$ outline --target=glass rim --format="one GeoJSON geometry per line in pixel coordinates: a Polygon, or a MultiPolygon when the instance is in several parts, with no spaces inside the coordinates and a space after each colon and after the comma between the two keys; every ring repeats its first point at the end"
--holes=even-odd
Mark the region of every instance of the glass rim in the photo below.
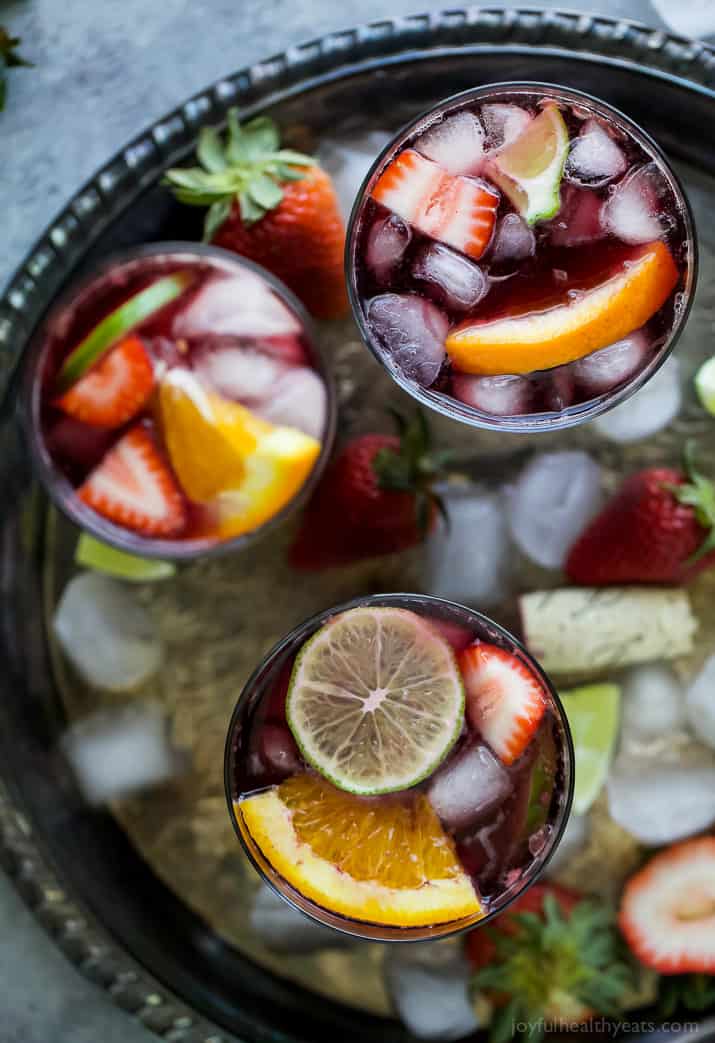
{"type": "Polygon", "coordinates": [[[52,503],[65,517],[82,531],[119,550],[139,557],[180,562],[218,556],[245,548],[280,525],[295,511],[305,504],[322,476],[332,451],[337,429],[337,392],[333,375],[324,350],[319,343],[315,323],[300,300],[278,277],[250,259],[211,244],[180,240],[168,240],[141,244],[111,252],[87,273],[72,280],[53,300],[34,331],[19,364],[19,418],[26,437],[34,472],[52,503]],[[75,489],[59,470],[46,447],[39,420],[40,396],[37,369],[45,354],[47,325],[96,281],[116,267],[146,258],[182,256],[213,259],[221,264],[249,270],[266,281],[286,306],[293,311],[301,324],[302,333],[309,346],[312,362],[326,389],[326,417],[319,455],[310,473],[296,495],[278,512],[257,528],[237,536],[221,540],[197,539],[188,540],[146,537],[104,519],[78,499],[75,489]]]}
{"type": "Polygon", "coordinates": [[[305,915],[313,922],[353,938],[369,941],[410,943],[442,939],[455,936],[477,927],[482,927],[504,912],[541,877],[559,846],[571,815],[575,782],[575,754],[572,735],[565,708],[553,683],[538,662],[519,639],[503,626],[476,609],[434,595],[411,592],[394,592],[359,596],[315,613],[295,626],[266,653],[247,679],[232,711],[228,726],[224,750],[224,788],[231,823],[245,855],[264,883],[292,908],[305,915]],[[520,887],[495,909],[480,917],[468,917],[445,923],[420,927],[397,927],[352,919],[324,908],[304,896],[286,880],[281,888],[276,881],[280,876],[254,842],[252,848],[242,830],[235,809],[233,782],[234,755],[233,739],[239,718],[254,689],[280,656],[301,644],[329,619],[357,607],[378,606],[406,608],[405,602],[441,608],[471,619],[492,630],[520,653],[543,685],[557,718],[562,738],[561,755],[563,761],[564,783],[558,818],[545,855],[536,859],[526,871],[524,886],[520,887]]]}
{"type": "Polygon", "coordinates": [[[363,343],[396,384],[420,404],[454,421],[474,428],[517,434],[531,434],[569,429],[593,420],[626,401],[646,384],[670,357],[686,325],[697,287],[699,256],[696,228],[693,213],[681,180],[658,143],[641,126],[615,106],[585,91],[544,81],[514,80],[485,84],[460,91],[425,109],[398,130],[378,154],[364,178],[354,200],[346,230],[345,261],[346,282],[352,313],[363,343]],[[665,341],[647,365],[621,387],[570,407],[560,413],[545,412],[508,417],[481,412],[449,395],[426,388],[408,379],[379,346],[367,323],[356,285],[357,234],[369,187],[386,162],[429,117],[466,106],[475,99],[497,93],[553,93],[575,102],[584,101],[589,107],[604,110],[606,115],[625,125],[627,130],[664,169],[681,212],[687,239],[687,256],[684,288],[680,292],[683,298],[674,323],[665,341]]]}

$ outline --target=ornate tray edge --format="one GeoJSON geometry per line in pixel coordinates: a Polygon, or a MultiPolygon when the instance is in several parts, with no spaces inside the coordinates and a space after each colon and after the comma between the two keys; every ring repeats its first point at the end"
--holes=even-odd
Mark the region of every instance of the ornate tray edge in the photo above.
{"type": "MultiPolygon", "coordinates": [[[[193,145],[198,128],[207,121],[220,121],[232,105],[265,107],[293,93],[393,58],[477,47],[538,47],[547,51],[584,51],[618,62],[626,61],[715,97],[715,48],[632,21],[563,10],[467,8],[380,20],[299,44],[224,78],[194,96],[129,143],[86,183],[52,222],[11,277],[0,300],[0,395],[7,390],[22,344],[60,282],[100,233],[172,162],[193,145]]],[[[168,1043],[225,1043],[237,1037],[227,1035],[159,984],[63,889],[8,784],[0,777],[0,861],[35,916],[84,975],[107,991],[113,1000],[168,1043]]],[[[715,1022],[704,1022],[690,1040],[705,1038],[715,1027],[715,1022]]]]}

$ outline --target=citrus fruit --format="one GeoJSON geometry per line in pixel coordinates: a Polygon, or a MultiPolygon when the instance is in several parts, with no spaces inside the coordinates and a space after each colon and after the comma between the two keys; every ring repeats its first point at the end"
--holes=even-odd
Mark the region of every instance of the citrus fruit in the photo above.
{"type": "Polygon", "coordinates": [[[65,390],[85,373],[116,341],[180,295],[194,279],[189,271],[178,271],[157,280],[125,301],[101,321],[67,357],[60,371],[58,382],[61,390],[65,390]]]}
{"type": "Polygon", "coordinates": [[[464,372],[483,375],[520,374],[555,367],[585,356],[623,338],[643,326],[668,298],[678,281],[678,269],[665,243],[658,241],[630,251],[613,276],[597,286],[576,294],[566,302],[546,310],[510,315],[487,321],[467,320],[449,333],[445,347],[456,368],[464,372]]]}
{"type": "Polygon", "coordinates": [[[712,415],[715,415],[715,356],[701,365],[696,374],[695,379],[695,386],[698,397],[704,409],[712,415]]]}
{"type": "Polygon", "coordinates": [[[444,639],[415,613],[398,608],[365,606],[348,610],[326,623],[302,648],[293,667],[286,707],[289,726],[307,762],[341,789],[364,795],[386,793],[409,788],[433,772],[453,745],[461,729],[464,715],[464,687],[453,651],[444,639]]]}
{"type": "Polygon", "coordinates": [[[189,371],[174,369],[166,375],[160,386],[159,399],[162,429],[174,471],[188,498],[200,502],[211,501],[220,493],[240,485],[245,473],[245,459],[256,447],[261,436],[271,431],[272,425],[256,417],[245,407],[207,391],[189,371]]]}
{"type": "Polygon", "coordinates": [[[176,567],[172,562],[139,557],[119,550],[83,532],[80,536],[75,553],[75,560],[78,565],[128,581],[139,582],[159,580],[171,577],[176,573],[176,567]]]}
{"type": "Polygon", "coordinates": [[[575,782],[573,809],[576,814],[583,814],[590,808],[605,782],[619,726],[620,712],[620,687],[614,684],[594,684],[580,687],[560,694],[571,730],[575,753],[575,782]]]}
{"type": "Polygon", "coordinates": [[[296,429],[285,427],[275,427],[260,439],[254,451],[243,459],[244,473],[239,486],[218,496],[219,530],[221,538],[231,538],[253,530],[275,515],[295,497],[307,479],[320,453],[320,442],[296,429]]]}
{"type": "Polygon", "coordinates": [[[320,777],[301,773],[274,788],[236,803],[237,817],[274,869],[303,896],[340,915],[374,923],[404,927],[448,922],[481,913],[479,900],[431,806],[423,794],[367,800],[341,792],[320,777]]]}
{"type": "Polygon", "coordinates": [[[560,207],[559,189],[569,148],[568,131],[557,104],[548,104],[537,117],[528,124],[518,137],[498,150],[487,162],[488,175],[506,195],[523,218],[529,224],[552,217],[560,207]]]}

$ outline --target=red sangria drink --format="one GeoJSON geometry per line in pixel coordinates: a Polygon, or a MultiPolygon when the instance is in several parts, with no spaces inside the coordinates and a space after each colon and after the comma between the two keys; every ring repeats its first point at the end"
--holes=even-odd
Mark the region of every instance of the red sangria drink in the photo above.
{"type": "Polygon", "coordinates": [[[40,473],[56,503],[73,521],[108,543],[144,556],[189,557],[249,538],[305,496],[319,473],[333,437],[334,409],[332,387],[314,343],[310,323],[298,302],[277,280],[255,265],[215,248],[183,243],[144,247],[111,262],[70,293],[49,318],[27,363],[24,376],[25,416],[40,473]]]}
{"type": "Polygon", "coordinates": [[[471,425],[517,431],[563,428],[591,419],[637,390],[662,365],[685,321],[695,282],[696,248],[690,210],[679,184],[658,146],[623,114],[581,92],[546,85],[508,83],[477,88],[447,100],[406,127],[377,159],[356,201],[349,230],[347,264],[353,310],[366,343],[399,384],[424,404],[471,425]]]}
{"type": "Polygon", "coordinates": [[[444,936],[491,917],[534,882],[558,844],[570,810],[573,771],[571,738],[562,707],[542,669],[506,631],[473,610],[429,596],[396,594],[367,597],[322,613],[298,627],[272,650],[248,682],[233,713],[226,745],[226,790],[232,822],[252,863],[281,896],[316,920],[357,936],[379,940],[408,940],[444,936]]]}

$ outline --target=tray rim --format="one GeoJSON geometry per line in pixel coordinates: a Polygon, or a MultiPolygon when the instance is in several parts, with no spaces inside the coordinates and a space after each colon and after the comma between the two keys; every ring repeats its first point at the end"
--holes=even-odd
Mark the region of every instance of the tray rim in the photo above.
{"type": "MultiPolygon", "coordinates": [[[[6,283],[0,302],[0,392],[3,412],[12,406],[16,364],[32,331],[59,286],[101,234],[163,171],[193,147],[198,130],[205,122],[220,122],[230,106],[238,104],[246,114],[322,85],[377,67],[439,56],[494,50],[510,53],[534,52],[638,68],[643,75],[665,80],[715,100],[715,46],[652,28],[636,21],[568,10],[543,10],[529,6],[509,9],[468,7],[377,20],[299,43],[214,82],[134,137],[85,182],[50,223],[6,283]]],[[[16,785],[0,771],[0,863],[35,917],[82,973],[104,989],[116,1004],[137,1017],[149,1031],[172,1043],[227,1043],[238,1038],[217,1026],[152,976],[64,886],[41,837],[36,835],[16,785]],[[160,1031],[151,1023],[159,1007],[170,1026],[160,1031]]],[[[696,1032],[667,1038],[699,1041],[715,1030],[715,1019],[707,1019],[696,1032]]],[[[659,1033],[648,1036],[649,1043],[656,1043],[659,1033]]]]}

